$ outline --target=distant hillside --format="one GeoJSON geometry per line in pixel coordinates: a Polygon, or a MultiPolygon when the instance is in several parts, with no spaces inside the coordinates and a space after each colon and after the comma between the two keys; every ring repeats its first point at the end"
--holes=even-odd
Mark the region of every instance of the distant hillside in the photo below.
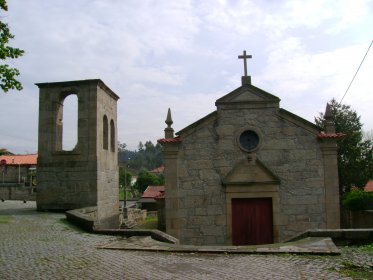
{"type": "Polygon", "coordinates": [[[122,143],[119,144],[118,153],[118,162],[120,166],[125,166],[134,174],[138,174],[142,168],[143,169],[151,170],[160,166],[163,164],[162,146],[158,142],[155,146],[151,141],[146,141],[144,145],[140,140],[137,150],[133,151],[126,149],[126,144],[122,143]]]}

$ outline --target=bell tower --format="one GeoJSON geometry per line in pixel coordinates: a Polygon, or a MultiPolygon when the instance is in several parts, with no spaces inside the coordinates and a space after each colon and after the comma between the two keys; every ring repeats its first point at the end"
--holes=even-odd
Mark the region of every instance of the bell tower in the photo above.
{"type": "Polygon", "coordinates": [[[108,228],[117,227],[119,223],[118,176],[117,151],[117,101],[119,97],[99,79],[46,83],[36,84],[39,88],[39,127],[37,181],[38,181],[36,202],[38,210],[69,210],[92,206],[97,208],[97,227],[108,228]],[[64,150],[62,145],[64,116],[64,100],[71,95],[75,95],[78,101],[77,138],[77,145],[71,150],[64,150]]]}

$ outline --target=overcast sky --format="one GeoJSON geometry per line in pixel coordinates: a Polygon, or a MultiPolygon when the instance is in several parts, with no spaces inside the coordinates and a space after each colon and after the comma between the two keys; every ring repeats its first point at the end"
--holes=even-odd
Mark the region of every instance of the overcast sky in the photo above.
{"type": "MultiPolygon", "coordinates": [[[[1,19],[9,24],[12,32],[16,37],[10,44],[25,50],[24,57],[10,63],[21,71],[20,80],[24,85],[24,90],[0,94],[0,145],[14,153],[37,153],[38,105],[38,88],[35,83],[101,78],[120,98],[118,105],[118,140],[127,144],[130,149],[136,149],[139,142],[150,140],[154,143],[163,136],[167,109],[171,108],[175,132],[215,110],[215,100],[240,86],[243,73],[243,62],[236,57],[245,50],[254,57],[247,64],[254,85],[279,97],[281,101],[280,106],[310,121],[324,109],[327,101],[334,97],[340,102],[373,37],[373,1],[363,0],[262,1],[184,0],[173,1],[121,0],[8,0],[9,12],[1,14],[1,19]]],[[[343,102],[352,106],[360,115],[366,131],[373,130],[373,50],[371,50],[343,102]]]]}

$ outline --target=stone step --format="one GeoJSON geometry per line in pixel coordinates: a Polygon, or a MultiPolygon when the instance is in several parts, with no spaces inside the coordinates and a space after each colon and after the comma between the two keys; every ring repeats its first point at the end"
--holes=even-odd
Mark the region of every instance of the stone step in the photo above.
{"type": "Polygon", "coordinates": [[[136,226],[136,222],[126,219],[124,219],[120,225],[120,229],[130,229],[136,226]]]}

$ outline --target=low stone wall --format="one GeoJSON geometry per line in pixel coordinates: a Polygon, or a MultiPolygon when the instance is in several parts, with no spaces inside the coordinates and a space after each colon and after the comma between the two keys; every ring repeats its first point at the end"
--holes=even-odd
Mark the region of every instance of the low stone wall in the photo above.
{"type": "Polygon", "coordinates": [[[158,213],[158,211],[147,211],[147,217],[157,217],[158,213]]]}
{"type": "Polygon", "coordinates": [[[22,183],[1,183],[0,186],[0,199],[9,200],[18,200],[35,201],[36,199],[35,187],[30,186],[26,186],[22,183]]]}
{"type": "Polygon", "coordinates": [[[133,221],[137,223],[142,221],[146,219],[147,215],[147,210],[144,210],[132,208],[127,208],[127,219],[131,221],[133,221]]]}

